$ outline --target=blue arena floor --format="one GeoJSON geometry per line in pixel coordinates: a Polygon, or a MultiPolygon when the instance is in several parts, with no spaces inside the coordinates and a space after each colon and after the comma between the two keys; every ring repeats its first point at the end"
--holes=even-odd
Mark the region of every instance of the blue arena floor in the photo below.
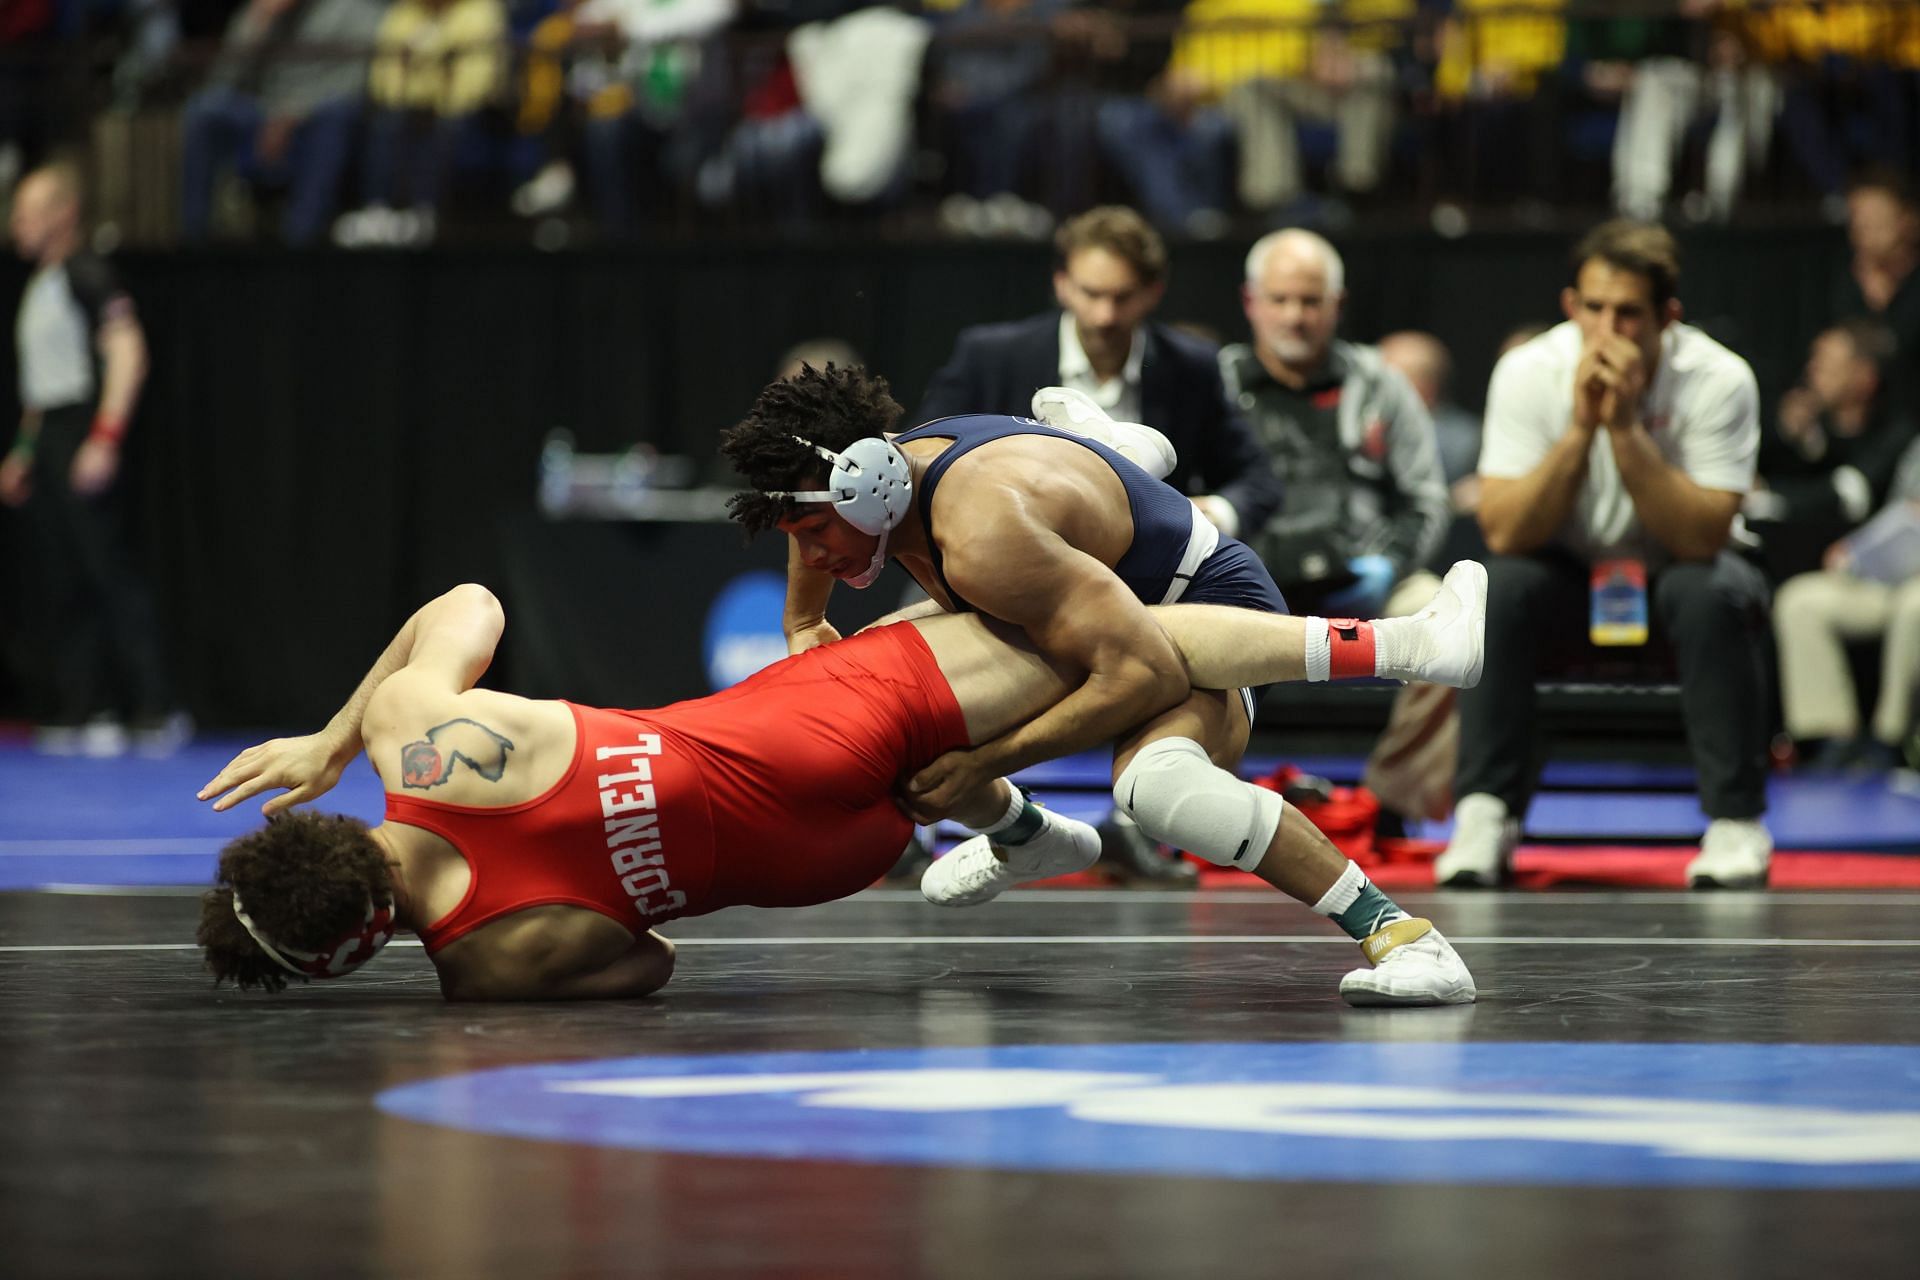
{"type": "MultiPolygon", "coordinates": [[[[41,756],[21,742],[0,743],[0,890],[49,886],[200,885],[210,882],[220,847],[259,823],[258,799],[222,815],[195,800],[195,791],[254,738],[210,735],[162,761],[129,756],[110,760],[41,756]]],[[[1566,763],[1550,765],[1526,826],[1529,841],[1660,844],[1693,841],[1705,826],[1685,768],[1634,763],[1566,763]]],[[[1905,793],[1880,779],[1795,776],[1773,780],[1767,822],[1781,850],[1920,851],[1920,795],[1905,793]]],[[[1034,769],[1022,777],[1046,803],[1074,816],[1097,821],[1107,810],[1105,758],[1089,753],[1034,769]]],[[[363,759],[351,766],[324,806],[377,822],[383,807],[379,783],[363,759]]],[[[1361,761],[1348,757],[1300,757],[1294,763],[1340,782],[1357,780],[1361,761]]],[[[1451,827],[1445,823],[1414,823],[1409,836],[1443,840],[1451,827]]],[[[1242,770],[1248,777],[1272,770],[1278,760],[1256,756],[1242,770]]]]}

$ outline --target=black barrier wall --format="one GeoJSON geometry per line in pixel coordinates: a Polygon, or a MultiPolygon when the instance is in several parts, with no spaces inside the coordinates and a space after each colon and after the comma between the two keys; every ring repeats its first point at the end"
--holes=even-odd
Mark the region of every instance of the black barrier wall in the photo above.
{"type": "MultiPolygon", "coordinates": [[[[147,326],[154,364],[130,446],[144,557],[152,570],[183,695],[207,725],[315,723],[334,709],[414,605],[462,579],[501,585],[505,529],[532,510],[538,451],[548,429],[566,426],[590,452],[640,441],[705,460],[710,478],[716,431],[740,416],[789,344],[827,334],[848,340],[891,378],[909,413],[961,327],[1049,308],[1051,259],[1045,246],[891,244],[805,247],[770,244],[562,255],[509,252],[388,255],[221,253],[123,257],[118,262],[147,326]]],[[[1519,323],[1556,320],[1569,240],[1560,236],[1439,239],[1424,234],[1348,241],[1346,335],[1365,340],[1404,326],[1436,331],[1457,356],[1456,398],[1478,405],[1499,338],[1519,323]]],[[[1740,230],[1685,238],[1687,315],[1752,360],[1768,398],[1793,379],[1846,246],[1839,232],[1740,230]]],[[[1176,246],[1163,320],[1192,322],[1229,341],[1244,335],[1238,295],[1244,243],[1176,246]]],[[[30,714],[35,700],[20,663],[35,628],[20,588],[24,554],[16,521],[0,512],[0,647],[11,659],[0,714],[30,714]]],[[[649,585],[653,627],[669,635],[694,595],[687,565],[667,567],[649,585]]],[[[15,261],[0,268],[0,297],[13,307],[28,273],[15,261]]],[[[618,593],[633,586],[585,568],[577,591],[618,593]]],[[[12,344],[0,358],[0,389],[12,405],[12,344]]]]}

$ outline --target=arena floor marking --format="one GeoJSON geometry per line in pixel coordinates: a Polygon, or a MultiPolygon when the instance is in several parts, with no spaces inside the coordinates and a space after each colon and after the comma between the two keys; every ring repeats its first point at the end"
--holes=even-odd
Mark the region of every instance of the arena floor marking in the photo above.
{"type": "MultiPolygon", "coordinates": [[[[1467,894],[1436,890],[1419,890],[1397,894],[1397,900],[1456,905],[1505,903],[1589,909],[1600,903],[1691,907],[1710,903],[1735,904],[1762,902],[1781,905],[1854,907],[1920,906],[1920,894],[1893,890],[1881,892],[1817,891],[1723,891],[1707,894],[1680,891],[1628,891],[1555,889],[1517,892],[1475,892],[1467,894]]],[[[996,901],[1104,907],[1118,903],[1204,903],[1210,905],[1291,905],[1275,891],[1267,889],[1148,890],[1125,888],[1010,889],[996,901]]],[[[203,894],[205,885],[127,885],[72,883],[44,883],[0,892],[28,892],[101,897],[183,897],[203,894]]],[[[924,899],[917,889],[869,889],[841,901],[848,903],[922,903],[924,899]]],[[[7,856],[4,841],[0,841],[0,857],[7,856]]]]}

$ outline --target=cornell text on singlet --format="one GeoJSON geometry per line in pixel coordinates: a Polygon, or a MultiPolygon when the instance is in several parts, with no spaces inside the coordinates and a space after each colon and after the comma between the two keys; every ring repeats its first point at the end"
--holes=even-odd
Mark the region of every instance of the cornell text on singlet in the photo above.
{"type": "Polygon", "coordinates": [[[607,847],[613,870],[644,920],[686,907],[687,894],[672,887],[661,837],[651,758],[661,753],[661,738],[655,734],[640,734],[634,746],[599,746],[594,754],[603,767],[626,771],[601,773],[597,779],[607,847]]]}

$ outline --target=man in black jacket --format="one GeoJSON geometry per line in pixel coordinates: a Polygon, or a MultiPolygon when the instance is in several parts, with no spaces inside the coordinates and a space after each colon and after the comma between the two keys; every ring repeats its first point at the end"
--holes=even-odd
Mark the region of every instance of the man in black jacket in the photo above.
{"type": "MultiPolygon", "coordinates": [[[[1110,206],[1091,210],[1063,224],[1056,236],[1054,287],[1061,310],[1017,321],[964,329],[949,362],[933,376],[917,421],[959,414],[993,413],[1029,416],[1035,391],[1059,385],[1085,392],[1114,419],[1145,423],[1167,436],[1179,457],[1166,482],[1190,496],[1198,509],[1228,537],[1259,530],[1280,504],[1280,485],[1255,435],[1227,398],[1214,346],[1148,319],[1164,293],[1167,258],[1164,242],[1150,224],[1132,209],[1110,206]]],[[[1117,876],[1190,879],[1186,869],[1166,861],[1127,823],[1102,827],[1105,867],[1117,876]]]]}

